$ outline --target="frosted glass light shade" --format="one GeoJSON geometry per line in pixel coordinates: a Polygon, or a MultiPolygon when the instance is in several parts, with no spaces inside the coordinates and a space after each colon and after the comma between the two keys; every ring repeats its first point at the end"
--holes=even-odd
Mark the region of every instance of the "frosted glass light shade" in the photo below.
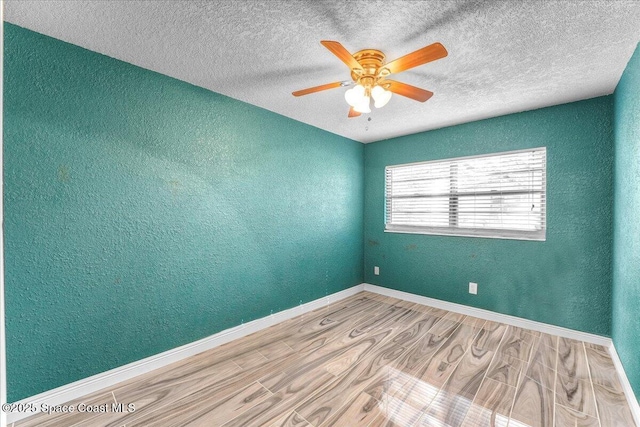
{"type": "Polygon", "coordinates": [[[383,94],[385,90],[380,86],[377,85],[372,89],[371,94],[374,99],[374,100],[378,100],[379,96],[383,94]]]}
{"type": "Polygon", "coordinates": [[[392,96],[392,92],[386,90],[380,86],[375,86],[372,90],[371,94],[374,99],[374,105],[376,108],[380,108],[387,104],[392,96]]]}
{"type": "Polygon", "coordinates": [[[369,113],[371,112],[370,105],[370,97],[366,96],[364,96],[360,102],[357,105],[353,106],[354,110],[361,113],[369,113]]]}
{"type": "Polygon", "coordinates": [[[363,102],[363,100],[365,93],[365,88],[359,84],[354,87],[350,89],[345,92],[345,99],[348,104],[354,108],[358,105],[363,102]]]}

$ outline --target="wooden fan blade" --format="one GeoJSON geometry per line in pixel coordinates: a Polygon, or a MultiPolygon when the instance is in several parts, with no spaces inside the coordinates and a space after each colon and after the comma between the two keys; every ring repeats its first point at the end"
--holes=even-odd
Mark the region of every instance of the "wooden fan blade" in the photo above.
{"type": "Polygon", "coordinates": [[[441,43],[437,42],[408,54],[389,63],[384,65],[384,68],[388,69],[390,73],[398,73],[447,56],[448,52],[441,43]]]}
{"type": "Polygon", "coordinates": [[[353,107],[350,107],[349,113],[348,114],[348,118],[351,118],[360,116],[362,114],[359,112],[355,111],[353,107]]]}
{"type": "Polygon", "coordinates": [[[390,80],[385,80],[379,83],[382,86],[386,88],[390,91],[399,95],[407,97],[415,100],[420,102],[424,102],[433,96],[433,92],[428,91],[408,84],[396,81],[390,80]]]}
{"type": "Polygon", "coordinates": [[[292,91],[293,96],[297,96],[296,97],[305,95],[321,91],[335,88],[343,86],[343,82],[333,82],[335,83],[331,83],[313,87],[293,92],[292,91]]]}
{"type": "Polygon", "coordinates": [[[362,67],[355,58],[351,55],[347,49],[342,46],[339,42],[335,41],[321,41],[321,44],[329,50],[348,66],[349,68],[354,69],[361,69],[362,67]]]}

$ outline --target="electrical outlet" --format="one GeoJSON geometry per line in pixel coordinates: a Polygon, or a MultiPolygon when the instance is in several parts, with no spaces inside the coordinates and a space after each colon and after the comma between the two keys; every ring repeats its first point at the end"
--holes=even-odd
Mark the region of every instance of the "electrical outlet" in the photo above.
{"type": "Polygon", "coordinates": [[[477,295],[477,292],[478,284],[473,282],[469,282],[469,293],[472,294],[477,295]]]}
{"type": "Polygon", "coordinates": [[[380,273],[379,268],[378,266],[374,266],[374,275],[379,275],[380,273]]]}

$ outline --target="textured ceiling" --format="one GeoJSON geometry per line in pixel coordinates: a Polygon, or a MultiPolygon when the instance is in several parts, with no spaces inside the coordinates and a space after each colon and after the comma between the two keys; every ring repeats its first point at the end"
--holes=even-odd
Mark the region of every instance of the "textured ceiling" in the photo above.
{"type": "Polygon", "coordinates": [[[86,48],[229,96],[358,141],[369,142],[509,113],[523,111],[612,93],[640,38],[640,1],[555,0],[501,1],[235,1],[6,1],[4,20],[86,48]],[[354,119],[348,119],[343,87],[294,99],[291,91],[350,78],[348,68],[320,44],[320,40],[338,40],[352,53],[365,48],[378,48],[391,60],[439,40],[449,51],[448,57],[399,74],[393,78],[433,91],[435,95],[423,104],[395,95],[385,107],[354,119]]]}

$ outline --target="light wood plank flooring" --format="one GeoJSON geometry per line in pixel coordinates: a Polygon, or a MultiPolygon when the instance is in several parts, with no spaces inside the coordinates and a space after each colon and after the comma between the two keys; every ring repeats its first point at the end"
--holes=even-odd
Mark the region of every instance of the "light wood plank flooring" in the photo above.
{"type": "Polygon", "coordinates": [[[605,348],[594,345],[462,315],[366,292],[354,296],[206,352],[83,398],[69,404],[106,405],[108,413],[40,414],[17,423],[15,427],[40,426],[218,426],[229,427],[268,426],[326,427],[330,426],[467,427],[538,427],[635,426],[612,362],[605,348]],[[111,412],[113,403],[135,404],[135,412],[111,412]]]}

